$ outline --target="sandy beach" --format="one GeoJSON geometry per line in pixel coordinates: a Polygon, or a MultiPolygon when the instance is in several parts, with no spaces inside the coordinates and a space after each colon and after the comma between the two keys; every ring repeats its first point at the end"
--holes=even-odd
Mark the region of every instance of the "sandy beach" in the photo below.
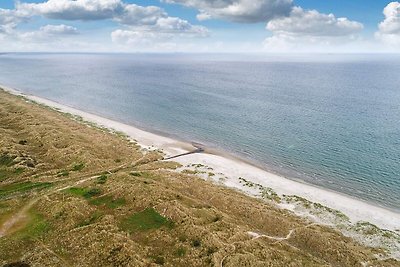
{"type": "MultiPolygon", "coordinates": [[[[192,166],[199,164],[211,170],[216,174],[209,178],[228,187],[235,188],[253,196],[257,196],[258,192],[255,188],[244,187],[239,178],[244,178],[253,183],[261,185],[268,188],[272,188],[279,195],[295,195],[342,212],[349,217],[352,223],[360,221],[365,221],[374,224],[380,228],[394,231],[400,229],[400,214],[342,194],[290,179],[271,173],[231,156],[213,152],[209,153],[205,152],[192,154],[176,158],[172,160],[180,163],[185,166],[192,166]]],[[[122,132],[138,142],[143,147],[153,149],[160,149],[169,157],[192,151],[195,149],[191,144],[179,141],[139,129],[133,126],[105,118],[67,106],[50,100],[35,96],[25,94],[15,89],[6,86],[0,85],[5,90],[16,95],[20,95],[38,103],[54,108],[62,112],[71,114],[82,117],[83,119],[103,127],[122,132]]],[[[314,215],[307,214],[305,210],[298,210],[295,205],[282,204],[281,207],[292,210],[299,215],[312,217],[312,219],[329,224],[326,218],[319,218],[314,215]]]]}

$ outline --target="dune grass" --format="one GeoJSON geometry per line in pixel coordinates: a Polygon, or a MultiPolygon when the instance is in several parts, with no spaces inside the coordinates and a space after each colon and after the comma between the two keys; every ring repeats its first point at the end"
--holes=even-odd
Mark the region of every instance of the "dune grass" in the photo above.
{"type": "Polygon", "coordinates": [[[166,218],[161,215],[153,208],[147,208],[140,212],[134,214],[126,218],[121,222],[120,227],[124,230],[130,232],[140,231],[144,231],[161,228],[162,227],[172,228],[175,225],[172,221],[166,218]]]}
{"type": "Polygon", "coordinates": [[[100,197],[92,199],[89,202],[90,204],[98,206],[104,206],[108,208],[113,209],[117,208],[126,204],[126,200],[123,198],[119,198],[115,199],[111,196],[103,196],[105,197],[100,197]]]}
{"type": "Polygon", "coordinates": [[[50,183],[44,182],[46,183],[37,182],[25,181],[27,182],[14,183],[2,186],[0,186],[0,198],[9,196],[10,195],[17,193],[24,193],[33,190],[40,190],[48,188],[52,186],[52,183],[50,183]]]}

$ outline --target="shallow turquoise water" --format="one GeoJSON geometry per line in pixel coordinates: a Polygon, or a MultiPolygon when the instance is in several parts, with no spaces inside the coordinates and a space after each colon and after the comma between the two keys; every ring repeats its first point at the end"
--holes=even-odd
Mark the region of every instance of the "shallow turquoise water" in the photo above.
{"type": "Polygon", "coordinates": [[[334,190],[400,211],[400,55],[297,55],[284,56],[180,55],[25,54],[6,54],[0,56],[0,83],[15,87],[24,92],[44,97],[88,111],[154,131],[162,132],[190,141],[197,141],[235,153],[254,161],[268,170],[334,190]]]}

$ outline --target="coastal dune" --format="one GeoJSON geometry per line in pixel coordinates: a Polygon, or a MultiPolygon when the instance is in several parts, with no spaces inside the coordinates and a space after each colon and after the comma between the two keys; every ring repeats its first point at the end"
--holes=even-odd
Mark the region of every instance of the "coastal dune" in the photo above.
{"type": "Polygon", "coordinates": [[[0,90],[0,157],[0,265],[23,262],[33,266],[296,266],[399,266],[399,251],[398,214],[340,194],[275,175],[232,156],[188,143],[161,136],[42,98],[25,94],[5,87],[12,95],[0,90]]]}

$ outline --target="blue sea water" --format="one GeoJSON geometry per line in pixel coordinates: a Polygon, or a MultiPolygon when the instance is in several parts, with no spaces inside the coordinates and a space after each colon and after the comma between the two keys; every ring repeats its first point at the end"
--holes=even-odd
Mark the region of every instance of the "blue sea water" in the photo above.
{"type": "Polygon", "coordinates": [[[400,211],[400,55],[218,55],[152,54],[141,55],[127,54],[2,54],[0,58],[0,83],[14,87],[24,92],[43,97],[87,111],[153,131],[165,133],[187,141],[196,141],[234,153],[253,161],[269,171],[337,191],[383,206],[400,211]]]}

